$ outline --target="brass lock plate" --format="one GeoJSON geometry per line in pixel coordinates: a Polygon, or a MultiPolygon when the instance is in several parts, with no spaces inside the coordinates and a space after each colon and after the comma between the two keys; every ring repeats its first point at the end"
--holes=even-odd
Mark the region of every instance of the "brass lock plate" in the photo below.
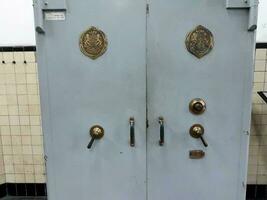
{"type": "Polygon", "coordinates": [[[196,98],[192,100],[189,104],[189,108],[190,112],[194,114],[199,115],[205,112],[206,110],[206,104],[204,100],[200,98],[196,98]]]}
{"type": "Polygon", "coordinates": [[[191,150],[189,153],[189,158],[192,159],[201,159],[205,157],[205,152],[201,150],[191,150]]]}
{"type": "Polygon", "coordinates": [[[104,135],[104,131],[103,127],[102,127],[98,125],[93,125],[95,126],[92,126],[90,130],[90,134],[93,139],[101,139],[104,135]]]}

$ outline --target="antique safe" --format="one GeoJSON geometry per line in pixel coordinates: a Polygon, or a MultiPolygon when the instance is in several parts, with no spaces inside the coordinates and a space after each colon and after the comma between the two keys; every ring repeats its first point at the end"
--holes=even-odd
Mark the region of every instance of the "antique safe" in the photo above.
{"type": "Polygon", "coordinates": [[[34,4],[36,29],[42,116],[48,184],[48,200],[55,200],[112,200],[241,200],[245,199],[252,88],[257,8],[258,2],[254,0],[125,0],[35,0],[34,4]]]}

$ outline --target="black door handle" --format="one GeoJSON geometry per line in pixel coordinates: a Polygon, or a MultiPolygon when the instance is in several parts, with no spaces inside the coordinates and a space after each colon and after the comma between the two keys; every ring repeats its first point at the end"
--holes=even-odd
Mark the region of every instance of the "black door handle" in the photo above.
{"type": "Polygon", "coordinates": [[[135,121],[133,117],[131,117],[129,121],[130,127],[130,146],[133,147],[135,146],[135,131],[134,124],[135,126],[135,121]]]}
{"type": "Polygon", "coordinates": [[[159,145],[162,146],[163,146],[165,141],[164,140],[164,136],[165,138],[164,133],[165,135],[164,130],[164,118],[163,117],[159,117],[158,121],[160,125],[160,136],[159,145]]]}

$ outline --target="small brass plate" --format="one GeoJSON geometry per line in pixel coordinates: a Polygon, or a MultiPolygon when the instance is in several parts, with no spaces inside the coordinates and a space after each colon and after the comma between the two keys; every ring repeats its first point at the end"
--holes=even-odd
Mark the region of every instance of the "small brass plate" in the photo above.
{"type": "Polygon", "coordinates": [[[79,44],[81,52],[92,59],[96,59],[101,56],[105,53],[107,49],[108,43],[106,36],[104,32],[100,30],[95,27],[90,27],[90,28],[83,33],[82,33],[79,44]]]}
{"type": "Polygon", "coordinates": [[[188,34],[185,43],[188,51],[194,55],[199,59],[206,55],[212,50],[214,45],[214,41],[213,34],[206,28],[200,25],[194,29],[194,30],[189,33],[188,34]]]}
{"type": "Polygon", "coordinates": [[[191,159],[201,159],[205,157],[205,152],[201,150],[191,150],[189,153],[190,160],[191,159]]]}
{"type": "Polygon", "coordinates": [[[203,114],[206,110],[206,104],[204,100],[199,98],[195,98],[197,99],[193,99],[189,104],[189,109],[191,112],[192,113],[198,115],[203,114]]]}
{"type": "Polygon", "coordinates": [[[101,139],[104,135],[104,131],[103,127],[102,127],[98,125],[93,125],[95,126],[92,126],[90,130],[90,134],[93,139],[101,139]]]}

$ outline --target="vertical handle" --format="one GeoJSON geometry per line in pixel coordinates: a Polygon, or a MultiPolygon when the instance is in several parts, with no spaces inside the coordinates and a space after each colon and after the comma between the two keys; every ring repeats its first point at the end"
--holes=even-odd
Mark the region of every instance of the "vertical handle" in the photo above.
{"type": "Polygon", "coordinates": [[[160,131],[160,136],[159,145],[162,146],[164,145],[164,118],[163,117],[159,117],[160,131]]]}
{"type": "Polygon", "coordinates": [[[135,146],[135,131],[134,126],[135,122],[133,117],[131,117],[129,121],[130,125],[130,146],[133,147],[135,146]]]}

